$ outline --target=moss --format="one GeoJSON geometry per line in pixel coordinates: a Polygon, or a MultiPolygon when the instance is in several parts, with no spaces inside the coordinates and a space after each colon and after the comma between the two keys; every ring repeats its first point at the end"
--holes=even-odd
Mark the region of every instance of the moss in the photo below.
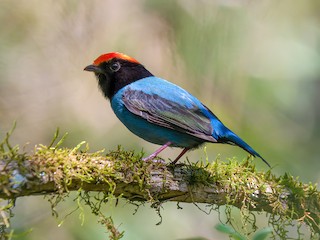
{"type": "MultiPolygon", "coordinates": [[[[269,213],[269,224],[274,227],[273,238],[279,237],[286,239],[288,235],[287,227],[297,226],[297,233],[298,239],[304,238],[300,230],[301,223],[306,223],[310,228],[310,239],[318,239],[320,230],[319,226],[320,212],[319,214],[320,194],[317,189],[317,185],[312,183],[306,184],[301,182],[296,178],[287,173],[282,176],[277,177],[269,171],[265,172],[258,172],[251,158],[241,162],[231,159],[227,162],[218,160],[204,164],[203,162],[193,163],[184,166],[186,180],[191,188],[198,185],[210,185],[215,182],[225,195],[226,202],[221,203],[227,205],[225,212],[227,219],[227,223],[232,224],[234,217],[234,205],[240,209],[240,217],[243,229],[237,229],[240,231],[247,229],[253,229],[245,234],[249,236],[257,230],[255,215],[253,211],[264,209],[269,213]],[[308,206],[313,206],[313,209],[308,209],[308,206]]],[[[217,209],[215,204],[212,209],[217,209]]]]}
{"type": "Polygon", "coordinates": [[[9,142],[10,131],[0,145],[0,158],[2,171],[0,173],[0,194],[12,199],[0,209],[2,218],[0,222],[4,230],[0,230],[7,235],[13,234],[9,230],[13,204],[16,196],[27,195],[47,191],[46,199],[51,203],[52,213],[57,217],[56,206],[68,196],[69,189],[79,191],[76,200],[78,209],[82,209],[82,205],[88,205],[93,213],[102,219],[101,223],[109,229],[111,239],[119,239],[124,235],[114,227],[112,220],[100,213],[101,208],[108,201],[124,197],[131,203],[139,206],[136,201],[149,202],[159,215],[161,220],[160,210],[163,203],[172,199],[172,193],[168,186],[174,185],[177,177],[182,177],[180,181],[186,183],[189,194],[182,199],[190,199],[195,204],[193,195],[201,188],[204,192],[208,187],[212,193],[224,197],[214,203],[210,208],[219,211],[219,206],[226,205],[225,212],[229,224],[233,223],[234,207],[238,208],[245,231],[248,236],[256,230],[256,224],[254,211],[264,211],[269,213],[269,221],[278,236],[286,237],[286,227],[291,225],[297,220],[310,226],[312,237],[319,235],[320,203],[320,195],[315,184],[303,184],[298,179],[288,174],[278,177],[272,174],[271,170],[264,172],[257,171],[251,158],[240,162],[235,159],[230,159],[226,162],[219,160],[193,163],[188,161],[187,164],[165,165],[162,161],[154,162],[148,162],[140,161],[144,153],[140,152],[126,151],[120,147],[105,154],[101,151],[90,153],[88,144],[82,142],[72,149],[61,147],[66,134],[59,140],[57,131],[52,142],[47,146],[43,145],[36,146],[33,154],[19,153],[19,146],[12,147],[9,142]],[[160,184],[155,186],[153,181],[155,176],[160,179],[160,184]],[[105,191],[100,191],[102,186],[105,191]],[[53,194],[48,194],[49,189],[53,194]]]}
{"type": "Polygon", "coordinates": [[[123,231],[121,232],[116,228],[111,217],[106,217],[103,215],[101,215],[100,218],[99,222],[103,225],[106,226],[107,229],[110,234],[109,235],[109,239],[112,240],[117,240],[121,239],[124,235],[124,233],[123,231]]]}

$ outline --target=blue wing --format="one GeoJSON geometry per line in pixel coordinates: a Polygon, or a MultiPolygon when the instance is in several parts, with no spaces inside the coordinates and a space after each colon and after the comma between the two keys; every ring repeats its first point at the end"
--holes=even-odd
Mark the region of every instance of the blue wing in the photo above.
{"type": "Polygon", "coordinates": [[[122,93],[122,100],[125,107],[132,113],[143,118],[153,124],[180,132],[185,133],[206,141],[213,142],[218,142],[212,135],[213,133],[213,128],[207,111],[209,111],[201,102],[186,91],[179,87],[164,80],[154,77],[150,77],[136,82],[126,87],[122,93]],[[157,81],[161,81],[160,85],[157,81]]]}

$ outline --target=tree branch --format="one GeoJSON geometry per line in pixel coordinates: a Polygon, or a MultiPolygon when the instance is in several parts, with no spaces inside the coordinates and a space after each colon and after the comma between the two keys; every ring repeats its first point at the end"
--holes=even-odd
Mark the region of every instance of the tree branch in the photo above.
{"type": "Polygon", "coordinates": [[[288,174],[278,178],[270,172],[258,172],[250,161],[239,163],[235,161],[224,162],[216,161],[209,163],[166,165],[163,161],[153,162],[141,162],[141,154],[136,155],[132,152],[127,152],[120,149],[110,152],[103,156],[102,152],[90,153],[78,151],[82,144],[73,149],[54,147],[38,146],[31,155],[18,154],[18,147],[12,148],[9,144],[6,150],[3,143],[0,147],[0,199],[14,199],[18,197],[42,194],[63,194],[64,192],[80,190],[87,191],[98,191],[129,199],[131,201],[148,201],[152,203],[160,203],[166,201],[213,204],[218,206],[225,205],[231,205],[241,209],[245,208],[251,211],[267,212],[272,216],[279,216],[286,220],[296,220],[306,223],[314,234],[319,234],[320,204],[320,194],[315,185],[302,183],[288,174]]]}

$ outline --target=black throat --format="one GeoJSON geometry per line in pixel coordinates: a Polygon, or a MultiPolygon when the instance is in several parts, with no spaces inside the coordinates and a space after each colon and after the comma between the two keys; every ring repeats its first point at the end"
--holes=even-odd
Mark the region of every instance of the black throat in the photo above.
{"type": "Polygon", "coordinates": [[[117,60],[121,63],[121,68],[116,72],[110,72],[108,64],[100,66],[101,68],[105,70],[105,74],[99,73],[95,73],[98,80],[99,85],[105,97],[111,100],[114,95],[122,88],[134,82],[147,77],[153,76],[153,74],[148,71],[143,65],[135,63],[125,61],[121,60],[117,60]]]}

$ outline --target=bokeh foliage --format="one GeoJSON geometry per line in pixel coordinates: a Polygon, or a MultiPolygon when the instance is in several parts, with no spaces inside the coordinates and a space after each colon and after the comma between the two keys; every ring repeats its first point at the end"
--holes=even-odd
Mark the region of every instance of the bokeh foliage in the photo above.
{"type": "MultiPolygon", "coordinates": [[[[31,142],[25,146],[26,151],[38,143],[49,144],[57,126],[70,133],[64,145],[73,147],[82,140],[89,141],[92,150],[113,149],[120,143],[127,149],[145,150],[148,154],[157,147],[132,136],[117,120],[97,89],[93,76],[81,70],[102,52],[122,51],[138,59],[152,72],[182,86],[200,99],[220,117],[223,122],[241,136],[272,164],[276,166],[274,172],[281,174],[287,171],[304,182],[319,182],[320,103],[320,48],[320,5],[318,1],[266,1],[162,1],[158,0],[86,1],[31,1],[3,0],[0,4],[0,19],[2,23],[0,34],[0,133],[2,137],[15,120],[19,123],[13,139],[13,144],[31,142]]],[[[156,228],[157,216],[145,209],[135,216],[130,216],[134,210],[124,203],[119,209],[109,205],[108,211],[117,216],[116,222],[124,225],[128,235],[136,239],[143,235],[151,239],[156,231],[160,240],[194,236],[211,236],[211,228],[217,221],[216,215],[204,216],[191,206],[184,206],[183,213],[177,211],[174,205],[166,207],[163,225],[156,228]],[[136,220],[151,218],[148,230],[136,220]]],[[[16,214],[23,217],[12,220],[19,229],[27,229],[35,225],[34,232],[20,239],[38,238],[45,229],[59,235],[60,239],[84,239],[88,236],[102,239],[104,229],[94,226],[79,229],[77,224],[67,223],[59,229],[49,215],[44,213],[47,209],[39,197],[17,200],[16,214]]],[[[236,156],[240,159],[247,157],[242,150],[228,146],[208,145],[206,153],[210,156],[221,154],[221,159],[236,156]]],[[[203,151],[198,150],[187,155],[191,159],[205,158],[203,151]]],[[[173,150],[162,157],[173,157],[178,153],[173,150]]],[[[66,201],[65,210],[74,204],[66,201]]],[[[264,167],[262,163],[257,162],[259,167],[264,167]]]]}

